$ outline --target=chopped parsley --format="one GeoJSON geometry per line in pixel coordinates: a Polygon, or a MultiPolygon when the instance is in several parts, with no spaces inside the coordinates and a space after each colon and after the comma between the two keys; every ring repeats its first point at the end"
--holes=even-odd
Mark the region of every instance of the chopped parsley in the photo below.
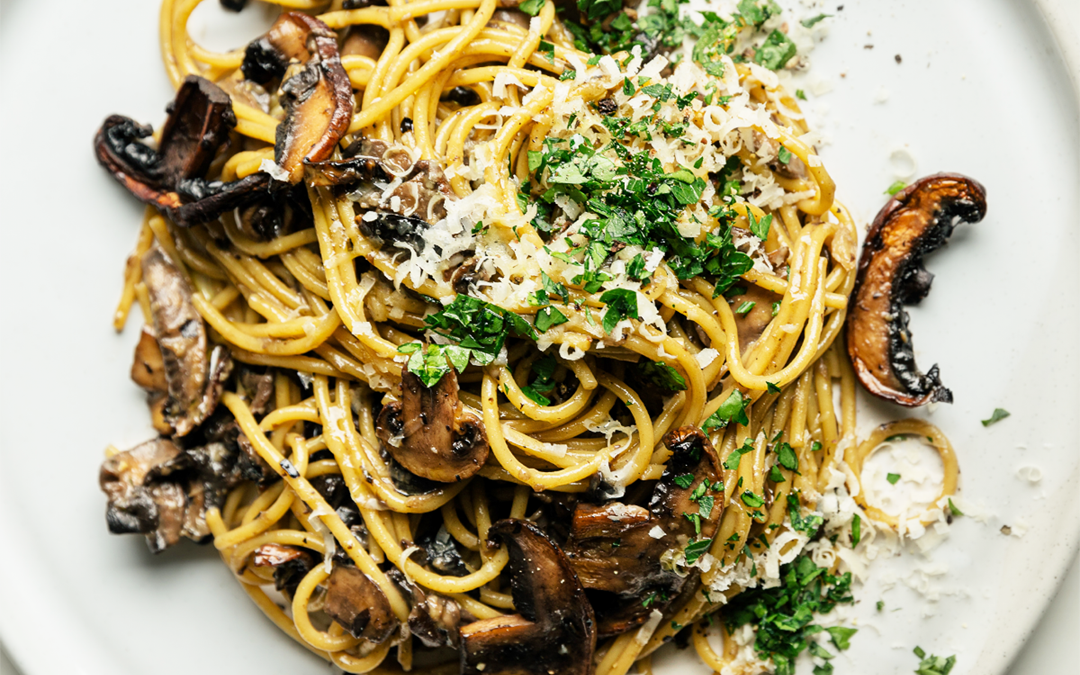
{"type": "Polygon", "coordinates": [[[946,658],[933,655],[927,656],[925,651],[920,647],[916,646],[913,651],[921,660],[916,671],[913,671],[918,675],[948,675],[954,666],[956,661],[955,655],[946,658]]]}
{"type": "Polygon", "coordinates": [[[886,190],[884,194],[887,194],[893,197],[907,186],[905,182],[900,180],[896,180],[886,190]]]}
{"type": "Polygon", "coordinates": [[[900,474],[892,473],[888,473],[886,477],[887,481],[891,484],[895,485],[899,480],[901,478],[900,474]]]}
{"type": "Polygon", "coordinates": [[[852,521],[851,535],[852,549],[856,548],[861,539],[861,518],[858,514],[854,514],[852,521]]]}
{"type": "Polygon", "coordinates": [[[746,406],[750,403],[750,399],[742,394],[739,390],[735,389],[713,414],[702,425],[703,430],[707,432],[716,428],[726,428],[729,423],[733,421],[744,426],[750,423],[746,411],[746,406]]]}
{"type": "Polygon", "coordinates": [[[551,306],[547,306],[540,309],[536,316],[535,325],[536,329],[542,333],[546,332],[550,328],[560,324],[565,323],[569,320],[563,312],[556,308],[551,306]]]}
{"type": "Polygon", "coordinates": [[[470,351],[453,345],[423,345],[419,341],[399,346],[397,352],[411,355],[405,366],[408,371],[418,376],[425,387],[433,387],[453,368],[461,372],[468,366],[470,351]]]}
{"type": "Polygon", "coordinates": [[[953,517],[961,517],[965,515],[962,511],[956,507],[951,498],[949,498],[947,504],[948,502],[948,509],[950,513],[953,517]]]}
{"type": "Polygon", "coordinates": [[[800,23],[805,27],[809,28],[813,26],[826,18],[832,17],[828,14],[821,13],[814,17],[802,20],[800,23]]]}
{"type": "MultiPolygon", "coordinates": [[[[780,387],[775,384],[771,382],[767,382],[767,389],[768,393],[780,393],[781,391],[780,387]]],[[[775,316],[775,312],[773,315],[775,316]]]]}
{"type": "Polygon", "coordinates": [[[1008,411],[1001,408],[995,408],[989,419],[983,420],[980,422],[985,428],[1000,421],[1010,416],[1008,411]]]}
{"type": "Polygon", "coordinates": [[[609,334],[613,331],[618,322],[626,318],[639,319],[637,304],[637,292],[627,289],[613,289],[606,292],[600,297],[600,301],[606,304],[607,308],[602,320],[603,329],[609,334]]]}
{"type": "Polygon", "coordinates": [[[537,16],[547,0],[524,0],[517,8],[529,16],[537,16]]]}
{"type": "Polygon", "coordinates": [[[673,479],[676,484],[680,487],[686,489],[690,487],[693,483],[694,479],[694,475],[689,473],[677,476],[673,479]]]}
{"type": "Polygon", "coordinates": [[[685,559],[687,564],[691,565],[697,561],[702,555],[708,551],[712,543],[712,539],[706,539],[693,541],[686,546],[684,550],[685,559]]]}
{"type": "Polygon", "coordinates": [[[736,314],[741,315],[745,315],[749,313],[754,307],[756,303],[752,301],[743,301],[735,311],[736,314]]]}
{"type": "Polygon", "coordinates": [[[788,504],[788,513],[792,528],[803,533],[808,537],[812,538],[823,523],[824,521],[823,517],[816,513],[811,513],[805,517],[801,515],[801,505],[797,496],[793,494],[788,494],[787,498],[788,504]]]}
{"type": "Polygon", "coordinates": [[[657,361],[643,361],[636,366],[636,370],[645,381],[668,391],[681,391],[687,389],[687,384],[683,376],[673,367],[665,363],[657,361]]]}
{"type": "Polygon", "coordinates": [[[777,157],[780,162],[785,165],[789,163],[792,157],[792,153],[785,147],[781,145],[778,153],[777,157]]]}
{"type": "Polygon", "coordinates": [[[740,464],[741,456],[754,450],[752,439],[748,437],[744,441],[743,445],[734,449],[723,462],[724,469],[732,470],[737,470],[740,464]]]}
{"type": "Polygon", "coordinates": [[[745,505],[754,509],[762,507],[764,504],[764,498],[749,490],[744,490],[740,496],[740,498],[745,505]]]}
{"type": "Polygon", "coordinates": [[[551,401],[545,394],[551,393],[555,387],[554,375],[557,364],[554,355],[548,355],[534,361],[529,372],[533,377],[529,383],[521,388],[522,392],[529,398],[540,405],[550,405],[551,401]]]}
{"type": "Polygon", "coordinates": [[[533,340],[537,339],[536,331],[529,323],[515,313],[493,304],[459,293],[454,300],[440,311],[425,318],[425,325],[436,333],[457,343],[458,347],[468,351],[469,356],[481,365],[490,364],[498,356],[510,334],[533,340]]]}
{"type": "Polygon", "coordinates": [[[778,70],[784,67],[791,58],[795,56],[797,50],[795,44],[785,35],[777,30],[773,30],[759,48],[755,49],[753,61],[771,70],[778,70]]]}
{"type": "Polygon", "coordinates": [[[756,219],[751,210],[747,209],[746,214],[748,219],[751,232],[763,241],[767,239],[772,220],[772,214],[765,215],[760,221],[756,219]]]}
{"type": "MultiPolygon", "coordinates": [[[[793,675],[795,671],[795,659],[806,649],[819,658],[827,659],[833,656],[810,638],[826,630],[837,649],[847,649],[856,629],[841,627],[824,628],[812,622],[816,614],[828,614],[839,604],[849,604],[854,601],[850,592],[851,574],[830,575],[827,569],[815,565],[808,555],[802,554],[794,561],[780,568],[781,585],[772,588],[747,590],[732,598],[725,608],[724,620],[729,634],[742,625],[751,624],[757,627],[754,648],[760,658],[773,660],[776,675],[793,675]]],[[[831,672],[831,668],[819,672],[831,672]]]]}

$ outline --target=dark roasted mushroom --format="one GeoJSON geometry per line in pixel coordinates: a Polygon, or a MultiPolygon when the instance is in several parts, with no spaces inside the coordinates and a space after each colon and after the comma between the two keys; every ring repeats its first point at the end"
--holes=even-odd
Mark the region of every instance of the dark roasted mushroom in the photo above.
{"type": "Polygon", "coordinates": [[[204,180],[211,162],[236,124],[229,96],[216,85],[198,76],[187,76],[169,107],[169,116],[163,128],[157,151],[138,141],[151,135],[151,129],[123,116],[114,115],[107,118],[95,136],[95,151],[99,162],[136,197],[161,209],[178,225],[185,226],[214,219],[226,211],[247,204],[263,195],[270,183],[268,174],[258,173],[230,183],[204,180]]]}
{"type": "Polygon", "coordinates": [[[375,643],[381,643],[400,625],[392,611],[387,597],[377,584],[353,565],[335,564],[328,580],[324,612],[356,638],[363,638],[375,643]]]}
{"type": "Polygon", "coordinates": [[[905,304],[916,304],[929,293],[933,275],[923,267],[923,256],[945,244],[958,221],[973,223],[980,221],[986,213],[985,189],[977,181],[958,174],[936,174],[919,180],[898,193],[877,215],[863,247],[846,323],[848,351],[857,376],[867,390],[880,398],[909,407],[919,406],[933,401],[952,402],[952,393],[941,384],[936,364],[925,375],[916,367],[905,304]]]}
{"type": "Polygon", "coordinates": [[[430,592],[426,592],[414,584],[410,587],[412,602],[412,607],[408,620],[410,632],[429,648],[446,647],[457,649],[459,645],[459,629],[462,617],[462,610],[455,600],[430,592]]]}
{"type": "Polygon", "coordinates": [[[458,398],[458,385],[456,372],[452,369],[432,387],[426,387],[418,376],[407,370],[402,371],[402,400],[389,403],[384,406],[377,419],[376,432],[385,450],[408,471],[423,478],[444,483],[456,482],[471,477],[482,467],[488,457],[489,449],[483,424],[479,419],[464,410],[458,398]]]}
{"type": "Polygon", "coordinates": [[[721,475],[715,452],[705,434],[695,427],[684,427],[669,433],[663,440],[673,454],[653,492],[648,508],[617,502],[601,505],[579,503],[574,512],[566,554],[596,609],[600,636],[622,633],[643,623],[655,608],[662,611],[678,594],[689,577],[684,570],[681,574],[661,561],[667,552],[683,550],[691,540],[700,542],[712,538],[724,507],[722,489],[718,489],[721,475]],[[642,600],[652,597],[647,607],[642,600]],[[687,483],[687,474],[694,478],[687,483]]]}
{"type": "Polygon", "coordinates": [[[376,61],[380,58],[389,40],[389,32],[381,26],[365,24],[351,26],[343,43],[341,51],[342,56],[355,55],[364,56],[376,61]]]}
{"type": "Polygon", "coordinates": [[[224,384],[232,369],[232,362],[227,348],[219,345],[210,350],[203,319],[194,308],[191,289],[177,267],[159,248],[153,248],[144,255],[142,262],[142,273],[149,295],[153,326],[163,363],[168,389],[168,401],[165,407],[165,420],[174,428],[176,436],[185,436],[208,418],[216,406],[224,384]]]}
{"type": "Polygon", "coordinates": [[[295,593],[297,586],[318,561],[310,551],[302,548],[272,543],[268,543],[257,548],[252,559],[252,565],[259,567],[272,567],[275,588],[291,599],[295,593]]]}
{"type": "Polygon", "coordinates": [[[281,100],[287,116],[276,129],[275,161],[289,176],[289,182],[296,184],[304,177],[304,163],[319,162],[327,160],[347,130],[353,109],[353,93],[348,77],[341,64],[336,36],[324,23],[313,17],[297,12],[287,12],[280,17],[268,35],[268,41],[285,57],[302,61],[304,65],[284,81],[281,87],[281,100]]]}
{"type": "Polygon", "coordinates": [[[128,451],[117,453],[105,461],[101,466],[99,482],[108,499],[106,519],[110,532],[117,534],[130,533],[143,533],[152,552],[157,553],[178,542],[183,532],[187,499],[184,488],[173,482],[159,482],[154,479],[162,472],[168,473],[174,464],[185,461],[181,449],[168,439],[160,438],[142,444],[128,451]]]}
{"type": "Polygon", "coordinates": [[[530,521],[509,519],[496,522],[489,530],[490,537],[507,545],[510,557],[508,565],[513,601],[518,614],[476,621],[461,628],[460,672],[464,675],[503,673],[587,675],[593,671],[593,657],[597,636],[593,611],[573,569],[559,547],[530,521]]]}

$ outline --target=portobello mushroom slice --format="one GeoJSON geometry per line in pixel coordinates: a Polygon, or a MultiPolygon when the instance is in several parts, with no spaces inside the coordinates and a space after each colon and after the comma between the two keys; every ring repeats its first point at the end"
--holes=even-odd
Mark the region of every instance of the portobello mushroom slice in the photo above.
{"type": "Polygon", "coordinates": [[[100,164],[137,198],[158,208],[180,226],[187,226],[215,219],[226,211],[258,199],[271,183],[268,174],[257,173],[234,182],[206,181],[205,175],[218,151],[227,141],[236,121],[228,94],[206,79],[192,75],[186,78],[169,107],[169,115],[163,128],[157,150],[139,141],[151,135],[152,129],[123,116],[113,115],[107,118],[95,136],[95,153],[100,164]]]}
{"type": "Polygon", "coordinates": [[[336,36],[324,23],[313,17],[298,12],[287,12],[281,16],[269,32],[267,40],[284,57],[301,61],[303,65],[286,72],[286,78],[281,87],[281,102],[287,117],[276,127],[275,162],[288,176],[288,182],[295,185],[304,177],[304,164],[327,160],[348,128],[353,110],[353,94],[350,82],[341,63],[336,36]]]}
{"type": "Polygon", "coordinates": [[[179,270],[160,248],[152,248],[142,258],[142,273],[149,295],[153,327],[163,364],[168,396],[164,412],[165,420],[179,437],[187,435],[210,416],[217,404],[225,382],[232,370],[232,360],[226,347],[218,345],[210,348],[202,318],[194,308],[191,289],[179,270]]]}
{"type": "Polygon", "coordinates": [[[496,522],[489,530],[489,536],[496,542],[505,542],[509,552],[509,571],[513,601],[518,614],[476,621],[461,628],[460,671],[463,675],[489,675],[493,673],[587,675],[593,672],[593,658],[597,637],[593,610],[572,567],[563,552],[547,535],[528,520],[507,519],[496,522]]]}
{"type": "Polygon", "coordinates": [[[408,471],[422,478],[443,483],[449,483],[467,479],[476,473],[487,460],[489,449],[483,424],[478,418],[463,409],[458,397],[458,383],[455,370],[451,369],[433,387],[427,387],[418,376],[407,370],[402,371],[402,400],[389,403],[381,410],[376,422],[376,432],[385,450],[408,471]]]}
{"type": "Polygon", "coordinates": [[[663,441],[673,453],[652,494],[647,508],[615,501],[602,505],[578,503],[573,515],[570,538],[565,549],[570,563],[588,594],[597,613],[598,631],[601,637],[619,634],[644,623],[654,609],[662,611],[673,601],[691,576],[681,569],[678,573],[669,559],[695,541],[699,547],[712,538],[724,508],[720,469],[715,452],[706,435],[695,427],[687,426],[670,432],[663,441]]]}
{"type": "Polygon", "coordinates": [[[173,464],[185,462],[183,451],[167,438],[157,438],[108,458],[101,466],[98,483],[108,499],[106,521],[109,529],[113,534],[136,533],[144,534],[151,552],[157,553],[178,542],[183,532],[187,499],[185,489],[174,482],[155,482],[155,478],[163,469],[167,472],[173,464]]]}
{"type": "Polygon", "coordinates": [[[467,623],[476,620],[471,614],[461,608],[455,600],[422,588],[417,583],[410,581],[397,567],[391,567],[387,572],[387,576],[400,588],[409,599],[411,610],[407,621],[410,633],[421,641],[428,648],[448,647],[456,650],[459,646],[459,627],[463,622],[467,623]]]}
{"type": "Polygon", "coordinates": [[[975,180],[958,174],[941,173],[923,178],[898,193],[877,215],[863,247],[846,323],[848,352],[859,380],[872,395],[904,406],[913,407],[936,401],[952,403],[952,392],[941,383],[937,364],[924,374],[916,367],[905,304],[918,304],[928,293],[934,276],[923,267],[923,256],[943,246],[951,235],[958,221],[976,223],[984,217],[986,210],[985,188],[975,180]]]}
{"type": "Polygon", "coordinates": [[[392,611],[387,597],[375,582],[353,565],[335,564],[328,580],[324,611],[353,637],[366,639],[374,643],[380,643],[387,639],[398,627],[399,623],[392,611]]]}

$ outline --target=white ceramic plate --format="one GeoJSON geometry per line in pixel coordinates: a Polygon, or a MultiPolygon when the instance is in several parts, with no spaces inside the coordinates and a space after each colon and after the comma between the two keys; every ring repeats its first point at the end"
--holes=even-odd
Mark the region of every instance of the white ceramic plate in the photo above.
{"type": "MultiPolygon", "coordinates": [[[[937,361],[957,403],[938,408],[931,419],[951,437],[961,459],[963,496],[993,514],[986,524],[961,518],[933,557],[948,570],[929,579],[930,602],[903,583],[885,589],[882,580],[907,577],[929,563],[915,555],[886,561],[875,568],[875,581],[857,590],[860,633],[837,663],[837,673],[907,673],[915,668],[912,646],[959,657],[954,674],[1002,672],[1029,633],[1078,544],[1080,459],[1075,434],[1080,358],[1078,158],[1077,97],[1059,50],[1038,8],[1031,3],[981,0],[881,2],[833,0],[831,36],[812,54],[815,73],[833,83],[833,92],[811,99],[807,109],[832,141],[822,152],[843,199],[864,224],[884,202],[883,190],[895,179],[889,153],[902,146],[917,160],[917,175],[946,170],[967,173],[985,183],[989,196],[989,216],[979,225],[961,227],[948,247],[928,260],[938,279],[928,299],[911,313],[917,354],[924,369],[937,361]],[[990,429],[979,424],[997,406],[1013,415],[990,429]],[[1022,466],[1039,466],[1043,479],[1033,486],[1015,473],[1022,466]],[[1027,531],[1021,539],[998,533],[1003,523],[1027,531]],[[874,613],[878,598],[893,612],[874,613]]],[[[159,63],[154,0],[7,1],[0,42],[3,91],[0,208],[5,235],[0,254],[3,289],[0,514],[1,637],[27,675],[67,672],[97,675],[257,672],[265,675],[326,672],[326,666],[278,632],[248,600],[210,549],[185,545],[153,558],[139,537],[109,537],[96,475],[105,445],[129,446],[151,435],[141,394],[127,379],[137,320],[119,337],[110,328],[111,314],[142,208],[94,163],[90,139],[102,119],[113,111],[159,125],[171,93],[159,63]]],[[[905,411],[869,402],[859,426],[902,416],[905,411]]]]}

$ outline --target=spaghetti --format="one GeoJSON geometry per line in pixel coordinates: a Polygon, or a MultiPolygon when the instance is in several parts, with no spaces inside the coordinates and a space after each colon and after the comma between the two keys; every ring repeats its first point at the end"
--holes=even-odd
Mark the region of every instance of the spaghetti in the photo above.
{"type": "MultiPolygon", "coordinates": [[[[495,0],[390,0],[386,6],[306,0],[272,0],[318,35],[334,35],[341,54],[311,56],[328,73],[339,63],[354,96],[346,126],[324,155],[285,167],[280,127],[307,99],[252,81],[251,48],[218,54],[196,44],[186,27],[200,0],[163,0],[159,32],[166,73],[178,89],[196,75],[227,93],[236,125],[204,171],[222,184],[286,185],[303,202],[273,201],[279,225],[262,230],[249,202],[192,225],[158,200],[147,209],[114,322],[119,331],[136,303],[150,325],[144,376],[159,430],[170,436],[177,427],[176,353],[204,357],[184,414],[197,431],[158,451],[168,461],[216,445],[243,448],[247,468],[220,490],[188,487],[181,504],[202,500],[204,524],[183,521],[183,535],[210,538],[247,593],[281,630],[347,672],[458,672],[458,663],[422,667],[415,621],[419,597],[476,622],[502,620],[517,610],[509,576],[513,547],[491,545],[496,520],[539,522],[567,548],[571,567],[583,559],[555,515],[593,503],[643,512],[654,485],[683,479],[664,470],[679,459],[676,440],[696,430],[719,462],[685,517],[689,534],[680,538],[658,519],[649,537],[662,543],[656,565],[686,587],[599,642],[590,659],[599,675],[625,674],[684,629],[705,663],[717,671],[739,669],[734,638],[717,654],[704,634],[730,598],[777,575],[815,536],[814,511],[823,494],[845,488],[844,450],[855,452],[855,473],[882,433],[855,445],[855,376],[839,339],[856,273],[857,231],[813,147],[815,136],[770,65],[779,17],[739,16],[708,25],[694,56],[676,64],[635,47],[603,56],[591,54],[551,0],[508,10],[495,0]],[[399,458],[413,427],[407,390],[443,392],[453,379],[455,444],[467,433],[479,459],[456,479],[430,478],[399,458]],[[386,609],[350,624],[334,605],[337,569],[356,569],[386,609]],[[207,327],[204,347],[170,352],[164,314],[182,306],[207,327]],[[212,345],[224,345],[235,366],[232,376],[214,364],[212,345]],[[235,426],[228,443],[207,429],[217,421],[235,426]],[[153,377],[163,353],[168,382],[153,377]],[[169,272],[169,289],[146,277],[169,272]]],[[[120,454],[107,461],[113,491],[164,480],[158,468],[131,479],[120,454]]],[[[946,462],[946,494],[956,489],[955,459],[946,462]]],[[[280,78],[289,83],[303,65],[294,58],[280,78]]],[[[935,448],[952,459],[947,440],[933,430],[935,448]]],[[[190,339],[190,325],[181,321],[175,335],[190,339]]]]}

